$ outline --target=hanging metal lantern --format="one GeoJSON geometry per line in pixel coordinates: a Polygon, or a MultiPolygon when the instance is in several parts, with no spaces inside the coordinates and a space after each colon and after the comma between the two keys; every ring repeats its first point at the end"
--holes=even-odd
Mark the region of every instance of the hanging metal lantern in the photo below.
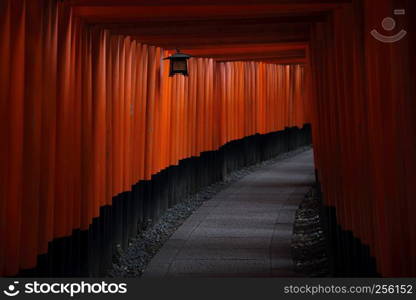
{"type": "Polygon", "coordinates": [[[181,74],[185,76],[189,76],[188,69],[188,65],[187,60],[192,56],[182,53],[181,54],[178,48],[177,52],[171,56],[166,58],[164,58],[164,60],[169,59],[170,61],[170,69],[169,76],[171,77],[175,75],[176,74],[181,74]]]}

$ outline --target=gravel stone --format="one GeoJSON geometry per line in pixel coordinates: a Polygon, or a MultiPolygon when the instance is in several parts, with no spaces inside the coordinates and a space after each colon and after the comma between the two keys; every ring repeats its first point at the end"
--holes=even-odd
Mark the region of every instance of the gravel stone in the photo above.
{"type": "Polygon", "coordinates": [[[291,246],[292,250],[292,257],[294,261],[296,272],[300,273],[308,277],[329,277],[329,263],[326,246],[326,239],[320,223],[320,210],[321,202],[318,191],[314,186],[305,196],[296,213],[291,246]]]}

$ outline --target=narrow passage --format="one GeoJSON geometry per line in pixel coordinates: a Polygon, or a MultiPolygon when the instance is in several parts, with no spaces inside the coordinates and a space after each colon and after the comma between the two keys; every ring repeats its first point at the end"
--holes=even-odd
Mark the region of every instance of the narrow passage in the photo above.
{"type": "Polygon", "coordinates": [[[142,277],[289,277],[300,276],[295,273],[291,256],[290,244],[292,236],[293,224],[296,209],[314,181],[313,151],[309,150],[253,172],[219,193],[214,197],[206,202],[176,231],[152,260],[144,273],[142,277]]]}

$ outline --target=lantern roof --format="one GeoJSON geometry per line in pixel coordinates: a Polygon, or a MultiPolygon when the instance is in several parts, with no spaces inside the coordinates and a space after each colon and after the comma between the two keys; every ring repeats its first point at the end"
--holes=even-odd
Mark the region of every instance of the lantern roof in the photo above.
{"type": "Polygon", "coordinates": [[[188,59],[192,57],[193,56],[183,53],[181,53],[178,49],[177,52],[170,56],[163,59],[188,59]]]}

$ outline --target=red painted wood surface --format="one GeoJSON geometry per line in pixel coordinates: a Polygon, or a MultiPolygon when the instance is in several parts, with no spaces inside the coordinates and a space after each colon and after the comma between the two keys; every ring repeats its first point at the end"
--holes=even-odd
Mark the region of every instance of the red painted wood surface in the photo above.
{"type": "Polygon", "coordinates": [[[313,136],[316,161],[326,203],[337,208],[337,218],[344,230],[349,230],[365,244],[370,245],[371,253],[376,259],[379,271],[383,276],[416,276],[416,270],[416,227],[414,219],[415,203],[411,190],[416,182],[415,171],[416,140],[415,121],[415,70],[414,66],[415,40],[415,1],[382,1],[366,0],[344,5],[335,10],[328,22],[314,25],[311,41],[312,75],[315,87],[312,120],[313,136]],[[392,35],[404,28],[409,34],[402,40],[392,44],[381,43],[369,34],[374,28],[386,35],[392,35]],[[393,17],[398,24],[394,33],[383,31],[380,22],[386,17],[393,17]],[[393,9],[406,9],[406,16],[393,16],[393,9]]]}
{"type": "Polygon", "coordinates": [[[21,269],[35,268],[37,255],[47,252],[47,243],[53,239],[70,235],[75,228],[87,229],[93,218],[99,216],[99,207],[111,204],[112,197],[124,191],[130,190],[132,185],[151,176],[182,159],[198,155],[204,151],[211,151],[232,140],[255,134],[281,130],[286,126],[301,126],[307,122],[303,102],[303,67],[298,65],[290,66],[269,65],[255,62],[217,63],[211,58],[193,58],[189,61],[190,77],[168,77],[168,63],[161,59],[170,54],[160,48],[143,44],[127,36],[116,35],[99,28],[88,28],[80,18],[74,16],[72,9],[64,4],[49,0],[40,1],[10,0],[1,2],[0,18],[1,62],[1,141],[1,194],[0,275],[14,275],[21,269]]]}
{"type": "Polygon", "coordinates": [[[338,223],[370,247],[383,276],[416,276],[416,236],[414,191],[416,162],[415,39],[416,18],[415,0],[203,0],[198,2],[187,0],[72,0],[61,3],[55,0],[2,0],[0,5],[0,154],[0,275],[14,275],[19,269],[34,267],[37,254],[46,253],[48,240],[69,235],[76,228],[87,229],[92,219],[98,215],[100,206],[111,203],[111,197],[129,189],[134,182],[145,179],[184,158],[198,155],[201,151],[214,150],[228,141],[256,133],[263,133],[312,122],[315,160],[326,204],[337,207],[338,223]],[[177,46],[197,56],[189,61],[191,77],[168,77],[168,65],[160,60],[177,46]],[[407,30],[407,36],[397,43],[387,44],[375,40],[369,33],[373,28],[390,35],[381,28],[381,21],[390,15],[397,23],[396,33],[401,29],[407,30]],[[406,9],[405,16],[393,16],[393,9],[406,9]]]}

